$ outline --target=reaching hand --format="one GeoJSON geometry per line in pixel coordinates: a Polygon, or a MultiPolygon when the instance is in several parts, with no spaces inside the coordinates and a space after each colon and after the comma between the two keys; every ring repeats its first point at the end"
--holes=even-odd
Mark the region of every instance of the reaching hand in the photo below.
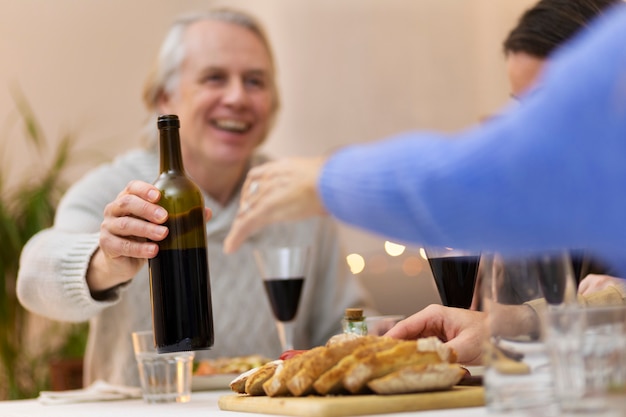
{"type": "Polygon", "coordinates": [[[423,337],[436,336],[457,352],[459,364],[476,365],[481,364],[482,358],[482,349],[488,331],[485,312],[475,311],[449,307],[433,304],[406,319],[401,321],[385,334],[387,336],[399,339],[406,339],[411,340],[423,337]]]}
{"type": "Polygon", "coordinates": [[[244,183],[242,191],[239,212],[225,241],[224,252],[229,253],[236,251],[247,238],[265,226],[276,222],[298,220],[317,215],[326,214],[317,192],[317,182],[320,170],[326,159],[325,158],[292,158],[271,162],[251,169],[244,183]]]}

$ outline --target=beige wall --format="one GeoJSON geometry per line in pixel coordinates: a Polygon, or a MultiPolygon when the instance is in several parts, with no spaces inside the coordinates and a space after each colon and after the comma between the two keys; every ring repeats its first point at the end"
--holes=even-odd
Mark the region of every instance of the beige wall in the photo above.
{"type": "MultiPolygon", "coordinates": [[[[521,12],[534,1],[528,0],[231,0],[226,3],[249,9],[264,21],[275,47],[284,106],[273,134],[265,148],[274,155],[317,154],[346,144],[371,140],[403,130],[417,128],[456,130],[473,123],[505,102],[508,94],[500,45],[503,38],[521,12]]],[[[106,159],[135,145],[144,116],[140,98],[142,82],[171,18],[181,12],[201,8],[213,2],[190,0],[0,0],[0,167],[14,179],[32,174],[32,161],[19,130],[13,124],[15,109],[9,91],[18,83],[32,105],[50,140],[71,129],[80,139],[80,147],[106,159]]],[[[344,233],[348,250],[367,251],[378,245],[378,239],[345,228],[344,233]]],[[[71,179],[76,179],[96,158],[81,153],[81,159],[88,161],[72,171],[71,179]]]]}

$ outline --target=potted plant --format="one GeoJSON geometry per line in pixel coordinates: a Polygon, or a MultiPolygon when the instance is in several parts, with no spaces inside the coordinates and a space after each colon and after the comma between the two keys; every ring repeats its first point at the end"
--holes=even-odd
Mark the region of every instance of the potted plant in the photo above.
{"type": "MultiPolygon", "coordinates": [[[[52,224],[57,203],[65,188],[62,175],[67,165],[73,138],[68,134],[61,138],[51,163],[45,164],[47,141],[28,103],[18,91],[14,96],[17,105],[20,124],[24,126],[25,138],[32,147],[34,160],[28,164],[34,167],[29,176],[15,186],[7,187],[5,171],[7,156],[0,153],[0,234],[0,399],[30,398],[37,395],[40,390],[49,388],[48,364],[51,358],[58,357],[65,340],[57,341],[57,346],[39,346],[35,349],[31,349],[28,342],[29,313],[21,306],[16,296],[16,279],[21,250],[29,239],[36,233],[52,224]]],[[[49,322],[41,327],[42,318],[39,318],[39,339],[47,342],[51,334],[69,336],[74,345],[78,339],[78,349],[84,349],[84,335],[87,330],[86,324],[73,325],[49,322]]]]}

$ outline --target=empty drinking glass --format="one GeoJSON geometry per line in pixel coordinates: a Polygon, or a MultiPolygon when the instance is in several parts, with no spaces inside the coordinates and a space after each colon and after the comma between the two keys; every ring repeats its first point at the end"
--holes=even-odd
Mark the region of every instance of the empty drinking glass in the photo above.
{"type": "Polygon", "coordinates": [[[155,346],[153,331],[139,331],[132,333],[132,341],[139,372],[143,396],[144,400],[149,403],[188,402],[191,397],[191,383],[194,352],[158,353],[155,346]]]}

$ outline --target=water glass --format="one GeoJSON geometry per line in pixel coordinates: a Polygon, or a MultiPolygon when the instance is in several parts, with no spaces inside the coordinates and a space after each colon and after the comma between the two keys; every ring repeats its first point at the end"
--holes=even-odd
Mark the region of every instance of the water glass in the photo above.
{"type": "Polygon", "coordinates": [[[191,396],[191,387],[194,352],[158,353],[155,346],[154,335],[152,331],[132,332],[132,339],[134,351],[137,362],[144,401],[148,403],[189,402],[191,396]]]}
{"type": "Polygon", "coordinates": [[[556,394],[563,414],[606,416],[621,415],[626,406],[626,306],[583,307],[572,307],[548,312],[548,324],[547,344],[552,361],[556,394]]]}
{"type": "Polygon", "coordinates": [[[488,338],[485,344],[484,357],[485,370],[484,380],[487,408],[491,412],[515,415],[529,415],[555,416],[559,414],[558,402],[555,395],[548,351],[545,342],[546,310],[562,308],[576,301],[576,291],[571,262],[566,252],[560,252],[543,255],[525,256],[510,258],[497,254],[483,254],[479,265],[482,299],[482,308],[487,314],[488,338]]]}

